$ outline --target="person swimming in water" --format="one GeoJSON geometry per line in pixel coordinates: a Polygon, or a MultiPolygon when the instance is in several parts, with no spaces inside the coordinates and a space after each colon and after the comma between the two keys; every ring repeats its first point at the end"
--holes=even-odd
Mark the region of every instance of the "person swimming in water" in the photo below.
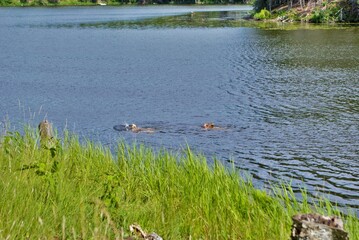
{"type": "Polygon", "coordinates": [[[212,129],[216,126],[213,125],[215,124],[211,122],[212,123],[204,123],[202,126],[202,128],[207,129],[212,129]]]}
{"type": "Polygon", "coordinates": [[[132,124],[126,125],[126,130],[129,130],[135,133],[143,132],[150,133],[154,133],[155,130],[152,128],[143,128],[137,127],[137,125],[133,123],[132,124]]]}
{"type": "Polygon", "coordinates": [[[210,130],[213,129],[220,130],[225,128],[215,126],[215,124],[211,122],[207,123],[209,122],[207,122],[203,124],[202,127],[203,128],[206,130],[210,130]]]}

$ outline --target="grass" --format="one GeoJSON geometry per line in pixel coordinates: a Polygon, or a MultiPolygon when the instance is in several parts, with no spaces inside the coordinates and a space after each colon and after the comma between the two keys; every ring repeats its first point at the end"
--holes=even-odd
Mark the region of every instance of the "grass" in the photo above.
{"type": "Polygon", "coordinates": [[[155,232],[166,239],[289,239],[291,226],[291,216],[297,213],[312,212],[341,215],[352,240],[359,239],[359,220],[353,215],[343,215],[325,199],[314,205],[309,204],[305,190],[301,202],[297,201],[291,188],[285,185],[274,187],[270,193],[254,188],[251,183],[243,179],[235,169],[227,169],[217,160],[210,166],[204,157],[194,154],[188,147],[183,152],[173,153],[163,150],[155,152],[144,146],[130,145],[120,142],[116,154],[112,154],[108,148],[89,142],[81,143],[76,136],[66,133],[61,141],[52,141],[47,146],[39,147],[38,132],[28,127],[22,135],[17,132],[8,132],[0,138],[0,226],[0,239],[122,239],[130,234],[129,224],[137,223],[149,232],[155,232]]]}

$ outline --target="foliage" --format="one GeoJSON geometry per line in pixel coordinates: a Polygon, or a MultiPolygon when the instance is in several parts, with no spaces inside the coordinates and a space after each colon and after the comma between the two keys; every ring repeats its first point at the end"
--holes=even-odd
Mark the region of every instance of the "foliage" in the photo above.
{"type": "Polygon", "coordinates": [[[271,13],[267,10],[266,9],[262,9],[259,13],[254,14],[254,19],[261,20],[270,19],[271,17],[271,13]]]}
{"type": "Polygon", "coordinates": [[[351,0],[327,1],[323,1],[321,5],[313,8],[313,1],[303,1],[295,0],[291,1],[277,0],[255,0],[253,4],[254,12],[259,13],[263,9],[272,10],[276,13],[276,8],[284,9],[282,8],[285,7],[287,13],[280,13],[280,19],[284,19],[292,21],[307,21],[315,23],[340,22],[340,21],[353,22],[359,22],[359,3],[354,2],[351,0]],[[300,7],[293,7],[295,6],[302,6],[300,7]],[[308,10],[310,12],[308,15],[308,10]]]}
{"type": "Polygon", "coordinates": [[[309,16],[308,18],[309,22],[319,23],[330,22],[336,22],[341,20],[340,17],[340,12],[341,10],[339,6],[338,7],[335,3],[333,4],[327,4],[325,9],[317,8],[316,7],[309,16]]]}
{"type": "Polygon", "coordinates": [[[12,4],[12,0],[0,0],[0,6],[7,6],[12,4]]]}
{"type": "MultiPolygon", "coordinates": [[[[290,235],[291,217],[295,213],[313,211],[330,214],[340,214],[338,210],[326,200],[320,201],[315,205],[310,205],[304,190],[301,203],[297,200],[293,191],[288,185],[273,187],[271,192],[255,189],[249,180],[244,180],[235,168],[225,168],[217,159],[210,166],[204,157],[193,153],[189,148],[177,153],[171,153],[165,150],[156,152],[141,145],[130,145],[119,143],[115,158],[108,148],[90,142],[80,143],[77,137],[66,132],[62,141],[55,142],[51,147],[40,147],[38,131],[27,129],[23,135],[17,132],[8,132],[0,138],[0,190],[2,194],[0,201],[0,239],[121,239],[129,235],[128,226],[136,222],[148,231],[154,231],[165,239],[284,239],[290,235]]],[[[359,239],[359,220],[352,215],[343,216],[347,224],[346,228],[351,234],[350,239],[359,239]]]]}
{"type": "Polygon", "coordinates": [[[322,10],[318,8],[314,10],[309,17],[309,19],[307,19],[311,22],[318,23],[324,22],[325,16],[324,11],[322,11],[322,10]]]}
{"type": "Polygon", "coordinates": [[[267,2],[267,0],[254,0],[253,5],[253,10],[257,13],[261,11],[263,9],[269,9],[267,2]]]}
{"type": "Polygon", "coordinates": [[[296,9],[292,9],[288,11],[286,15],[288,18],[289,19],[292,21],[300,21],[300,17],[298,11],[296,9]]]}

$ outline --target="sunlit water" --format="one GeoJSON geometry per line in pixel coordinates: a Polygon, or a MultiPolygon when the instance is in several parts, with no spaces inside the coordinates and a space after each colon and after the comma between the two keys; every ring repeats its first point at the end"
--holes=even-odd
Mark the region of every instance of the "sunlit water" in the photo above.
{"type": "Polygon", "coordinates": [[[315,30],[270,30],[244,27],[248,25],[232,19],[247,12],[251,8],[236,6],[212,7],[193,7],[157,6],[153,7],[29,8],[0,8],[0,118],[9,118],[14,128],[21,128],[21,124],[30,122],[35,125],[46,116],[60,130],[67,128],[86,138],[100,142],[115,149],[116,143],[122,139],[131,142],[135,141],[157,148],[164,148],[177,151],[188,144],[194,151],[204,153],[210,160],[215,157],[246,171],[253,177],[256,186],[263,187],[272,182],[290,181],[296,190],[304,186],[312,196],[324,194],[334,202],[359,209],[359,27],[315,30]],[[123,132],[125,123],[134,123],[142,127],[152,127],[157,130],[154,134],[123,132]],[[225,129],[213,131],[202,130],[201,125],[205,122],[213,122],[225,129]],[[203,15],[202,11],[221,11],[220,13],[203,15]],[[225,12],[229,10],[243,10],[243,12],[225,12]],[[214,21],[209,24],[206,20],[208,16],[214,21]]]}

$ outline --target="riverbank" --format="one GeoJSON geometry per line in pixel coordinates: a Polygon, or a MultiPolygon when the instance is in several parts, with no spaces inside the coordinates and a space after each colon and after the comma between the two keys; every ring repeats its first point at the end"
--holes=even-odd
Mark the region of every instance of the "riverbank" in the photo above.
{"type": "Polygon", "coordinates": [[[349,233],[352,240],[359,239],[359,221],[356,217],[342,214],[325,199],[319,200],[315,205],[311,205],[305,191],[302,192],[301,201],[297,200],[291,188],[285,185],[267,191],[255,189],[250,181],[240,177],[241,173],[233,169],[227,170],[218,160],[211,166],[204,157],[194,154],[189,148],[177,153],[172,153],[165,150],[155,152],[149,147],[119,143],[115,157],[107,147],[89,142],[81,144],[76,135],[64,133],[64,139],[49,142],[45,147],[40,148],[38,142],[38,133],[30,128],[26,128],[24,136],[17,132],[8,132],[0,138],[0,189],[2,193],[0,215],[0,239],[41,238],[64,239],[122,239],[130,234],[128,226],[135,222],[150,232],[154,231],[165,239],[286,239],[290,236],[291,216],[300,212],[316,212],[329,215],[341,215],[344,219],[344,227],[349,233]]]}
{"type": "Polygon", "coordinates": [[[285,22],[298,22],[321,23],[334,23],[345,22],[352,23],[359,22],[359,4],[350,0],[328,1],[324,0],[312,1],[301,1],[297,2],[295,1],[287,2],[284,4],[278,4],[274,6],[268,5],[261,3],[261,0],[257,0],[254,5],[256,13],[252,16],[255,20],[267,20],[285,22]]]}

